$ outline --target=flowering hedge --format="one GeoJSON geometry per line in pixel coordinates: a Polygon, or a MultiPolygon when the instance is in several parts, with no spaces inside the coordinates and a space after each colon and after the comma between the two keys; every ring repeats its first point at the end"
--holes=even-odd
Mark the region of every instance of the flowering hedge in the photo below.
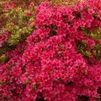
{"type": "Polygon", "coordinates": [[[0,61],[0,100],[3,101],[68,101],[100,101],[101,87],[101,4],[101,0],[90,0],[78,3],[72,6],[53,6],[50,2],[45,2],[38,6],[36,12],[35,27],[35,31],[29,36],[28,36],[26,40],[21,42],[10,50],[1,56],[0,61]]]}
{"type": "MultiPolygon", "coordinates": [[[[36,6],[38,6],[42,1],[46,1],[45,0],[12,0],[14,1],[10,0],[9,1],[7,0],[0,0],[0,59],[2,58],[2,54],[4,54],[8,51],[13,49],[11,48],[13,48],[21,42],[26,39],[26,37],[30,35],[33,31],[35,26],[34,25],[34,21],[36,13],[35,12],[36,6]]],[[[70,1],[66,2],[65,0],[47,0],[47,1],[51,1],[53,5],[54,4],[59,5],[61,4],[61,5],[63,4],[68,5],[66,4],[70,3],[70,1]]],[[[75,0],[71,1],[73,2],[75,0]]]]}

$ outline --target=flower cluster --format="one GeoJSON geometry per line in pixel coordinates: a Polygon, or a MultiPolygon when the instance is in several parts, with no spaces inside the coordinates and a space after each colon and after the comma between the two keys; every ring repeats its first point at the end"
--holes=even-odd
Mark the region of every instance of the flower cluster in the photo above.
{"type": "Polygon", "coordinates": [[[0,100],[3,101],[7,100],[8,101],[65,101],[96,101],[100,99],[101,93],[101,3],[100,5],[101,0],[89,0],[81,3],[77,3],[76,5],[72,6],[54,6],[47,2],[43,3],[37,7],[35,24],[36,30],[28,37],[27,37],[26,41],[21,43],[12,50],[7,52],[5,56],[2,56],[3,59],[8,58],[0,64],[0,100]]]}

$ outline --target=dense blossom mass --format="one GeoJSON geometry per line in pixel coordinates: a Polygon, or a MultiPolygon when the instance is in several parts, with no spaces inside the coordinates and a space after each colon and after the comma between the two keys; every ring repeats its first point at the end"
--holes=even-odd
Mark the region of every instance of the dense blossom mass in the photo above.
{"type": "MultiPolygon", "coordinates": [[[[42,3],[36,10],[35,31],[27,38],[25,42],[22,42],[13,49],[9,51],[3,55],[0,63],[0,101],[97,101],[100,99],[101,89],[101,0],[88,0],[90,1],[85,1],[81,3],[77,3],[76,5],[67,7],[63,6],[54,6],[47,2],[42,3]]],[[[2,45],[2,39],[4,38],[0,37],[0,45],[2,45]]]]}

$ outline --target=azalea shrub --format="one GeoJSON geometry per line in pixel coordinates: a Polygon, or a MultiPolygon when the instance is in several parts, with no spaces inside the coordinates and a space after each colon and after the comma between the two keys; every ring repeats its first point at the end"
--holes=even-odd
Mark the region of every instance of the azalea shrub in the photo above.
{"type": "MultiPolygon", "coordinates": [[[[0,100],[3,101],[68,101],[100,101],[101,99],[101,44],[101,0],[87,0],[85,1],[79,2],[74,5],[62,6],[64,5],[54,5],[49,2],[44,2],[37,6],[36,11],[36,16],[34,22],[34,31],[27,36],[24,40],[19,42],[14,46],[12,48],[12,45],[8,47],[8,51],[2,50],[6,52],[0,56],[0,100]]],[[[7,38],[4,40],[8,40],[9,33],[7,33],[7,38]]],[[[3,41],[0,41],[1,46],[3,41]]],[[[15,31],[19,31],[18,29],[15,31]]],[[[20,34],[15,34],[18,35],[20,34]]]]}
{"type": "MultiPolygon", "coordinates": [[[[35,11],[36,7],[37,6],[42,2],[46,0],[13,0],[14,1],[10,0],[0,0],[0,56],[1,58],[3,53],[4,55],[7,51],[12,50],[12,48],[16,47],[16,45],[17,45],[24,40],[26,40],[26,36],[27,37],[33,32],[35,28],[34,21],[36,15],[35,11]]],[[[70,1],[66,2],[65,0],[48,0],[46,1],[50,1],[53,5],[57,5],[70,4],[70,1]]]]}

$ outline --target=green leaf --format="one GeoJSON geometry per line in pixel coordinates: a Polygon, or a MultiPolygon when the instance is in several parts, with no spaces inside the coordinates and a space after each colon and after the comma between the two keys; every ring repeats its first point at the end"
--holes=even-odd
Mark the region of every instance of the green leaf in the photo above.
{"type": "Polygon", "coordinates": [[[98,44],[94,46],[93,49],[93,53],[96,57],[97,59],[101,59],[101,44],[98,44]]]}
{"type": "Polygon", "coordinates": [[[0,63],[4,63],[8,61],[8,57],[4,54],[0,56],[0,63]]]}
{"type": "Polygon", "coordinates": [[[101,31],[98,29],[97,29],[91,32],[92,39],[93,38],[97,40],[101,39],[101,31]]]}

